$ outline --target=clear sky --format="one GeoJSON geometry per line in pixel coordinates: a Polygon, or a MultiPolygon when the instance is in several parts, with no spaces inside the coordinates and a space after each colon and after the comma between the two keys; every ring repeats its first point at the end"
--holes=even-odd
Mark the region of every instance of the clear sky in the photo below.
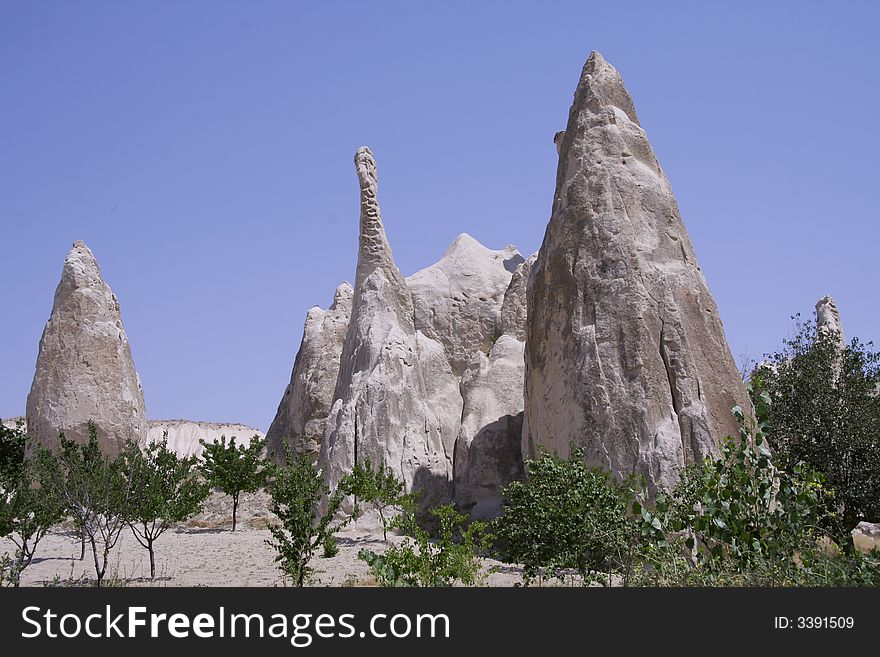
{"type": "Polygon", "coordinates": [[[849,336],[880,340],[878,181],[880,73],[878,2],[298,2],[1,0],[0,5],[0,300],[0,417],[23,414],[38,347],[67,250],[76,238],[88,242],[119,300],[151,417],[239,422],[267,429],[290,374],[308,306],[327,305],[338,282],[354,279],[359,198],[352,159],[357,146],[369,145],[377,157],[383,215],[397,262],[405,276],[437,260],[458,233],[467,232],[494,249],[512,242],[528,255],[540,246],[551,206],[556,166],[553,134],[564,127],[579,72],[591,49],[599,50],[622,74],[662,165],[670,179],[736,356],[760,357],[792,332],[791,314],[809,314],[820,295],[835,295],[849,336]]]}

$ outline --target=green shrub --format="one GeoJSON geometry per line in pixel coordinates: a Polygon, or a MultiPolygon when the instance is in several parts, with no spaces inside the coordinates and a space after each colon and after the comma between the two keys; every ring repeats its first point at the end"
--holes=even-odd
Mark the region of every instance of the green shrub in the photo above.
{"type": "Polygon", "coordinates": [[[204,447],[202,458],[201,470],[210,485],[221,490],[232,497],[233,503],[232,531],[236,530],[238,505],[241,493],[253,493],[265,486],[272,471],[270,464],[261,457],[266,441],[255,435],[247,446],[237,445],[235,435],[227,443],[225,435],[220,440],[210,443],[200,440],[200,444],[204,447]]]}
{"type": "Polygon", "coordinates": [[[62,501],[51,486],[53,469],[44,466],[54,457],[43,448],[31,459],[25,459],[25,448],[26,436],[21,426],[11,429],[0,425],[0,535],[9,537],[16,546],[15,553],[11,559],[5,554],[0,575],[0,585],[6,582],[14,586],[19,586],[22,571],[31,563],[37,547],[50,528],[62,519],[64,509],[62,501]]]}
{"type": "Polygon", "coordinates": [[[388,513],[393,512],[408,513],[414,510],[416,495],[412,493],[405,493],[404,483],[397,478],[392,471],[381,464],[375,470],[369,459],[356,463],[352,471],[345,479],[341,487],[344,493],[355,497],[355,515],[359,514],[361,503],[369,505],[377,511],[381,521],[383,530],[383,539],[387,542],[387,531],[389,523],[388,513]]]}
{"type": "Polygon", "coordinates": [[[524,580],[527,584],[535,578],[556,578],[562,580],[569,574],[577,573],[585,585],[597,578],[607,582],[612,570],[618,566],[628,553],[634,528],[628,517],[631,494],[628,488],[615,482],[608,473],[585,465],[583,450],[573,449],[571,457],[566,460],[545,452],[537,460],[526,460],[526,481],[512,483],[503,488],[504,502],[503,512],[492,524],[497,546],[503,561],[522,564],[524,580]]]}
{"type": "Polygon", "coordinates": [[[276,562],[280,563],[281,570],[298,586],[303,586],[310,571],[309,564],[317,548],[323,545],[326,553],[328,544],[336,533],[349,522],[350,517],[337,518],[344,497],[341,491],[331,493],[321,474],[307,454],[299,454],[294,458],[288,449],[285,465],[277,469],[268,489],[272,499],[272,510],[281,522],[279,526],[269,526],[270,531],[275,541],[265,541],[277,551],[276,562]]]}
{"type": "Polygon", "coordinates": [[[467,586],[473,586],[481,581],[481,570],[480,555],[489,545],[485,522],[467,523],[468,517],[457,512],[452,504],[430,509],[429,515],[439,523],[439,538],[433,542],[430,535],[418,525],[413,513],[405,513],[396,517],[391,523],[403,531],[406,537],[401,545],[388,547],[382,555],[370,550],[363,549],[357,554],[370,568],[381,586],[414,586],[427,587],[450,586],[457,582],[467,586]]]}

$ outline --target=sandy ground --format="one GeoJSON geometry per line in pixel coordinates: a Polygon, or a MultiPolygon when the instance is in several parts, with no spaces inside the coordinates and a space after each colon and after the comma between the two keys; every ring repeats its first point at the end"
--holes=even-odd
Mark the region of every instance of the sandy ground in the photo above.
{"type": "MultiPolygon", "coordinates": [[[[265,526],[270,517],[264,495],[243,496],[237,531],[231,532],[231,507],[223,497],[215,494],[208,500],[204,513],[183,525],[169,529],[156,543],[156,580],[149,580],[149,556],[126,528],[111,554],[106,577],[110,584],[135,586],[288,586],[274,560],[275,552],[265,541],[272,536],[265,526]]],[[[49,583],[83,586],[93,585],[95,577],[94,563],[88,545],[85,559],[80,561],[80,540],[68,527],[57,527],[40,542],[32,564],[23,572],[22,586],[39,586],[49,583]]],[[[310,564],[314,570],[311,584],[318,586],[375,586],[376,582],[366,565],[356,555],[363,547],[381,553],[386,545],[378,528],[363,524],[349,526],[338,535],[339,554],[331,558],[323,558],[320,549],[310,564]]],[[[511,586],[521,581],[520,569],[486,559],[484,563],[487,573],[486,586],[511,586]]],[[[9,539],[0,539],[0,554],[14,552],[14,546],[9,539]]],[[[389,533],[389,542],[400,542],[403,538],[389,533]]]]}

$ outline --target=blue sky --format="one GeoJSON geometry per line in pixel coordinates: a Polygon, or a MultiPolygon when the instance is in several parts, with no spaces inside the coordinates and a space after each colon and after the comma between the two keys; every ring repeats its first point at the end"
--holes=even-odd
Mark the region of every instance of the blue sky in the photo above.
{"type": "Polygon", "coordinates": [[[673,187],[737,359],[773,351],[792,330],[792,313],[809,314],[820,295],[835,295],[848,335],[880,339],[878,183],[880,64],[876,41],[880,2],[227,2],[221,1],[79,2],[6,0],[0,4],[0,296],[6,316],[0,327],[0,417],[23,414],[41,336],[65,254],[76,238],[89,243],[120,302],[151,417],[245,422],[266,430],[288,379],[308,306],[329,304],[336,284],[355,275],[358,208],[353,151],[368,144],[378,159],[381,205],[397,263],[407,275],[437,260],[456,235],[466,231],[493,249],[513,242],[526,255],[538,249],[549,217],[557,165],[552,135],[563,128],[581,67],[590,51],[597,48],[621,73],[673,187]]]}

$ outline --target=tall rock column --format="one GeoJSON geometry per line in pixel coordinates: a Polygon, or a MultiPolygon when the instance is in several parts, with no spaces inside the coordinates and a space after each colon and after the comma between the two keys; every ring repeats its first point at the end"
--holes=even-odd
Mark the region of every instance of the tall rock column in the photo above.
{"type": "Polygon", "coordinates": [[[413,302],[405,281],[394,262],[383,224],[377,196],[378,185],[375,161],[369,149],[361,147],[354,157],[360,188],[360,231],[358,260],[351,315],[343,347],[333,405],[327,421],[319,462],[331,487],[335,487],[357,460],[370,459],[373,464],[383,463],[405,482],[408,489],[421,491],[422,505],[430,506],[450,500],[453,450],[461,414],[461,397],[442,345],[414,329],[413,302]]]}
{"type": "Polygon", "coordinates": [[[118,300],[101,276],[98,264],[86,244],[78,240],[66,256],[61,279],[55,293],[52,311],[41,338],[35,374],[26,405],[28,432],[31,439],[51,449],[59,447],[59,433],[63,432],[67,438],[82,442],[88,439],[88,421],[95,425],[100,446],[105,453],[117,454],[128,439],[141,444],[146,440],[147,426],[143,393],[121,317],[118,300]]]}
{"type": "Polygon", "coordinates": [[[524,452],[533,456],[540,445],[566,455],[572,442],[585,448],[587,462],[624,476],[634,472],[644,474],[652,488],[673,485],[683,464],[717,453],[720,439],[738,430],[730,409],[737,404],[749,409],[748,397],[726,340],[718,311],[699,265],[669,184],[638,121],[633,103],[617,71],[594,51],[584,66],[564,133],[558,134],[559,164],[551,218],[529,280],[525,378],[524,452]]]}

